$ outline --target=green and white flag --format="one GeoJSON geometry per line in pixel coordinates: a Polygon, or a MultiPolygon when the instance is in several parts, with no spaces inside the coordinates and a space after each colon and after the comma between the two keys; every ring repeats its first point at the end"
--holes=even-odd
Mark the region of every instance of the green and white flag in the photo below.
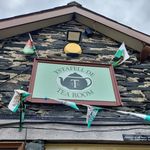
{"type": "Polygon", "coordinates": [[[18,109],[20,105],[21,101],[25,101],[25,100],[30,94],[27,92],[23,90],[17,89],[15,91],[14,89],[14,94],[8,106],[8,107],[12,112],[16,112],[18,109]]]}
{"type": "Polygon", "coordinates": [[[150,115],[148,115],[137,113],[130,112],[120,111],[116,111],[123,114],[135,116],[143,119],[146,121],[150,121],[150,115]]]}
{"type": "Polygon", "coordinates": [[[75,102],[65,101],[67,100],[55,99],[51,99],[58,102],[61,104],[65,104],[63,105],[69,106],[74,109],[79,110],[79,109],[75,102]]]}
{"type": "Polygon", "coordinates": [[[114,58],[113,59],[113,64],[111,64],[115,67],[118,66],[124,62],[130,57],[126,49],[124,42],[123,42],[115,54],[114,58]]]}
{"type": "Polygon", "coordinates": [[[23,51],[24,54],[29,55],[30,55],[34,54],[36,49],[34,45],[32,40],[30,39],[29,39],[26,44],[22,51],[23,51]]]}
{"type": "Polygon", "coordinates": [[[86,105],[87,107],[87,111],[86,122],[89,129],[91,125],[97,114],[99,110],[102,110],[102,108],[88,105],[86,105]]]}

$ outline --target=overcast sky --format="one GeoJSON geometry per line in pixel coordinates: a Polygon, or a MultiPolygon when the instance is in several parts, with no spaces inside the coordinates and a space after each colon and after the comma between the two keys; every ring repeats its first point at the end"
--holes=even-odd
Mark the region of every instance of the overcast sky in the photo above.
{"type": "MultiPolygon", "coordinates": [[[[110,18],[114,20],[129,26],[135,29],[150,35],[150,0],[77,0],[75,1],[79,3],[83,5],[82,6],[87,8],[100,14],[110,18]]],[[[19,15],[42,10],[52,8],[59,6],[65,5],[71,1],[73,0],[0,0],[0,18],[6,18],[19,15]]]]}

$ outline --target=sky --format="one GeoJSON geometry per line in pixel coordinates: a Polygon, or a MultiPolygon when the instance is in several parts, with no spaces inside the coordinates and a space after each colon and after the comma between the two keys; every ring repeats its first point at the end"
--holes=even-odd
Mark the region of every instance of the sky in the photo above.
{"type": "MultiPolygon", "coordinates": [[[[150,35],[150,0],[77,0],[75,1],[79,3],[83,5],[82,6],[87,8],[98,13],[130,27],[137,30],[150,35]]],[[[74,0],[0,0],[0,19],[7,18],[23,14],[25,14],[38,11],[52,8],[64,5],[74,0]]]]}

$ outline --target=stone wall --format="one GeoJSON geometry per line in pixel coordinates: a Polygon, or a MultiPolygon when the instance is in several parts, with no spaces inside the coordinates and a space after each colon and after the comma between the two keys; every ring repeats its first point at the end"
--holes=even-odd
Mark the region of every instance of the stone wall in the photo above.
{"type": "MultiPolygon", "coordinates": [[[[62,60],[90,62],[96,62],[108,64],[110,63],[116,51],[121,44],[101,34],[94,31],[94,35],[89,39],[84,33],[86,27],[82,25],[77,22],[72,21],[67,23],[66,23],[55,26],[48,27],[31,33],[33,39],[35,43],[38,55],[41,58],[46,58],[56,60],[62,60]],[[66,38],[67,30],[78,30],[82,32],[82,40],[80,44],[83,51],[83,54],[78,58],[73,59],[66,56],[63,52],[63,48],[67,43],[66,38]]],[[[11,113],[5,106],[7,106],[13,94],[14,89],[17,89],[23,87],[24,90],[28,90],[30,76],[32,69],[33,59],[37,57],[36,55],[30,56],[25,56],[21,51],[29,38],[28,34],[23,34],[1,41],[5,44],[0,48],[0,108],[1,106],[0,113],[1,118],[16,118],[15,114],[11,113]]],[[[130,57],[127,61],[115,69],[115,74],[118,84],[122,102],[123,102],[123,107],[118,107],[113,109],[117,109],[145,113],[150,113],[149,109],[150,107],[150,62],[146,61],[142,64],[137,60],[138,53],[131,49],[127,47],[130,57]]],[[[54,106],[56,105],[47,106],[43,104],[34,105],[28,105],[27,117],[31,119],[33,117],[40,117],[40,119],[48,117],[50,113],[55,116],[60,115],[67,115],[66,111],[69,111],[69,115],[73,115],[77,118],[82,116],[85,117],[86,108],[81,108],[82,114],[75,112],[64,106],[54,106]],[[57,111],[62,108],[62,112],[57,111]]],[[[118,117],[120,115],[113,113],[105,113],[100,115],[103,117],[118,117]]]]}

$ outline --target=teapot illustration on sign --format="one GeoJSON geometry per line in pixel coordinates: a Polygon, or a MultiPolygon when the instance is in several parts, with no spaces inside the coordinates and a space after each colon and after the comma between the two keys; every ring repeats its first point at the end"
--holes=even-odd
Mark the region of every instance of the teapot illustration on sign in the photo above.
{"type": "Polygon", "coordinates": [[[61,85],[69,89],[74,90],[82,90],[88,87],[92,84],[92,80],[89,78],[88,77],[84,78],[80,75],[76,73],[72,73],[74,74],[67,75],[69,76],[64,79],[62,77],[58,77],[60,78],[60,81],[61,85]]]}

